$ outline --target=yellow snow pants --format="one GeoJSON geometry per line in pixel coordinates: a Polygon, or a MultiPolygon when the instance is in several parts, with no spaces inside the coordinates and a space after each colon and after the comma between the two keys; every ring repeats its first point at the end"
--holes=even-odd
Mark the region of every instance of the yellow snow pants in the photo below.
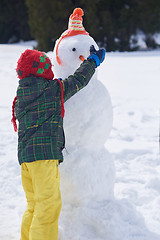
{"type": "Polygon", "coordinates": [[[58,160],[42,160],[29,163],[22,163],[21,168],[22,183],[26,196],[28,205],[26,210],[23,216],[21,228],[21,240],[57,240],[58,236],[58,221],[61,209],[61,205],[62,205],[61,201],[60,184],[60,178],[58,164],[58,160]]]}

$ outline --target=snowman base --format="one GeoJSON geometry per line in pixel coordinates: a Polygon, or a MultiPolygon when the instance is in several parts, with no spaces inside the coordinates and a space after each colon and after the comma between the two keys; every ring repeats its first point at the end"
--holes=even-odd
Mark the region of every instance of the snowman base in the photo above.
{"type": "Polygon", "coordinates": [[[102,201],[114,199],[115,168],[113,160],[109,152],[104,148],[98,151],[93,151],[91,152],[86,149],[82,149],[76,148],[70,149],[70,148],[66,150],[70,152],[64,154],[64,159],[65,159],[63,163],[60,167],[61,185],[62,198],[64,204],[71,204],[75,206],[89,206],[91,201],[102,201]]]}
{"type": "Polygon", "coordinates": [[[94,201],[89,204],[91,205],[86,207],[82,206],[65,205],[62,209],[62,213],[60,218],[60,222],[64,228],[64,240],[118,240],[131,240],[135,239],[136,240],[141,239],[150,240],[152,239],[159,240],[159,237],[155,234],[149,231],[146,226],[143,217],[136,210],[126,199],[118,200],[113,199],[109,201],[102,201],[98,202],[94,201]]]}

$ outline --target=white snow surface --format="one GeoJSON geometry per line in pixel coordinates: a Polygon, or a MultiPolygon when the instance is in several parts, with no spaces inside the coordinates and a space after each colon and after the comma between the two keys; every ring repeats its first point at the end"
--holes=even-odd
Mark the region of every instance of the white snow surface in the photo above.
{"type": "MultiPolygon", "coordinates": [[[[110,135],[105,144],[106,148],[110,153],[114,159],[116,174],[114,188],[114,199],[100,201],[96,200],[90,202],[89,204],[83,205],[73,199],[70,203],[65,204],[65,195],[62,191],[63,202],[64,202],[60,218],[61,231],[63,233],[59,239],[84,240],[89,240],[93,239],[100,240],[160,240],[160,167],[159,144],[160,96],[159,97],[160,75],[160,52],[155,51],[151,52],[123,53],[107,53],[106,58],[104,62],[99,69],[98,74],[98,78],[105,85],[109,92],[112,100],[114,116],[113,127],[110,135]]],[[[1,82],[0,93],[0,162],[0,240],[16,240],[20,238],[20,227],[23,214],[26,208],[26,202],[25,195],[22,188],[20,168],[17,158],[17,137],[10,122],[12,101],[16,93],[16,88],[18,84],[18,80],[15,73],[16,63],[22,52],[27,48],[32,48],[31,44],[27,45],[0,45],[0,78],[1,82]]],[[[104,167],[100,165],[94,172],[87,172],[91,176],[95,175],[95,185],[99,184],[96,180],[101,175],[109,174],[104,167]]],[[[81,181],[85,175],[83,171],[79,171],[75,169],[75,176],[76,181],[81,181]]],[[[108,187],[104,181],[102,187],[107,191],[108,187]]],[[[61,171],[63,168],[64,163],[59,166],[61,171]]],[[[72,187],[67,191],[73,191],[74,197],[74,190],[72,187]]],[[[101,123],[96,127],[101,129],[101,123]]],[[[91,157],[85,155],[86,160],[91,157]]],[[[77,163],[80,157],[77,154],[77,163]]],[[[90,184],[86,181],[86,186],[90,184]]],[[[76,197],[80,199],[81,195],[76,197]]]]}

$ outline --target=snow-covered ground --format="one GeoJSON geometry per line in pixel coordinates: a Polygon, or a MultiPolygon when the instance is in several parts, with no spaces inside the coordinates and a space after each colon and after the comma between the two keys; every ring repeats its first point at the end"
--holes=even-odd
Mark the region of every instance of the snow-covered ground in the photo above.
{"type": "Polygon", "coordinates": [[[114,120],[113,129],[110,138],[107,142],[106,145],[115,158],[116,172],[115,197],[119,199],[126,199],[135,206],[137,210],[141,213],[145,220],[147,226],[149,230],[158,233],[160,238],[160,167],[159,138],[160,116],[160,96],[159,92],[160,82],[160,67],[159,63],[160,59],[160,52],[154,52],[121,53],[108,54],[106,61],[99,73],[99,77],[108,88],[111,95],[114,109],[114,120]]]}
{"type": "MultiPolygon", "coordinates": [[[[102,207],[97,208],[97,204],[87,208],[83,211],[86,219],[85,223],[80,221],[84,216],[76,216],[77,212],[76,209],[68,208],[64,208],[63,213],[66,218],[62,219],[62,223],[65,223],[64,234],[66,238],[72,234],[72,229],[75,231],[81,231],[85,238],[68,238],[74,240],[89,240],[93,239],[114,240],[160,240],[160,166],[159,143],[160,107],[160,96],[159,92],[160,82],[160,51],[153,51],[151,52],[119,53],[107,53],[105,61],[99,69],[98,75],[98,79],[102,81],[110,93],[113,105],[114,117],[113,127],[110,138],[106,141],[106,146],[114,158],[116,170],[115,195],[115,200],[104,203],[102,207]],[[93,235],[86,236],[85,228],[92,226],[91,230],[93,235]],[[74,216],[78,226],[70,226],[70,220],[74,216]],[[97,222],[96,218],[102,217],[102,222],[97,222]],[[105,216],[105,223],[108,222],[107,227],[102,223],[105,216]],[[102,238],[96,238],[97,231],[102,238]]],[[[18,164],[16,152],[17,142],[17,137],[10,122],[12,101],[16,93],[16,89],[18,81],[15,71],[17,61],[21,53],[27,48],[32,48],[30,42],[28,47],[26,43],[23,45],[0,45],[0,240],[16,240],[20,238],[20,228],[22,216],[26,206],[25,196],[21,184],[20,167],[18,164]]]]}

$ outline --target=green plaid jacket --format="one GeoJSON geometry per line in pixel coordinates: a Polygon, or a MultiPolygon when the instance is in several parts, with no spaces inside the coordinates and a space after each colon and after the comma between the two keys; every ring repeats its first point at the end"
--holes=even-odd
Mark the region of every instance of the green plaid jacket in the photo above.
{"type": "MultiPolygon", "coordinates": [[[[17,99],[15,109],[16,116],[19,122],[18,135],[18,158],[20,165],[24,162],[31,162],[39,160],[47,160],[54,159],[59,160],[59,163],[63,161],[62,151],[65,145],[65,140],[63,128],[63,119],[61,115],[61,91],[60,84],[55,80],[50,81],[43,78],[39,78],[35,76],[30,76],[19,81],[19,85],[17,91],[17,99]]],[[[64,102],[66,101],[81,89],[86,86],[91,78],[95,71],[95,63],[91,60],[85,60],[81,65],[74,74],[70,76],[66,79],[62,81],[63,85],[64,97],[64,102]]]]}

